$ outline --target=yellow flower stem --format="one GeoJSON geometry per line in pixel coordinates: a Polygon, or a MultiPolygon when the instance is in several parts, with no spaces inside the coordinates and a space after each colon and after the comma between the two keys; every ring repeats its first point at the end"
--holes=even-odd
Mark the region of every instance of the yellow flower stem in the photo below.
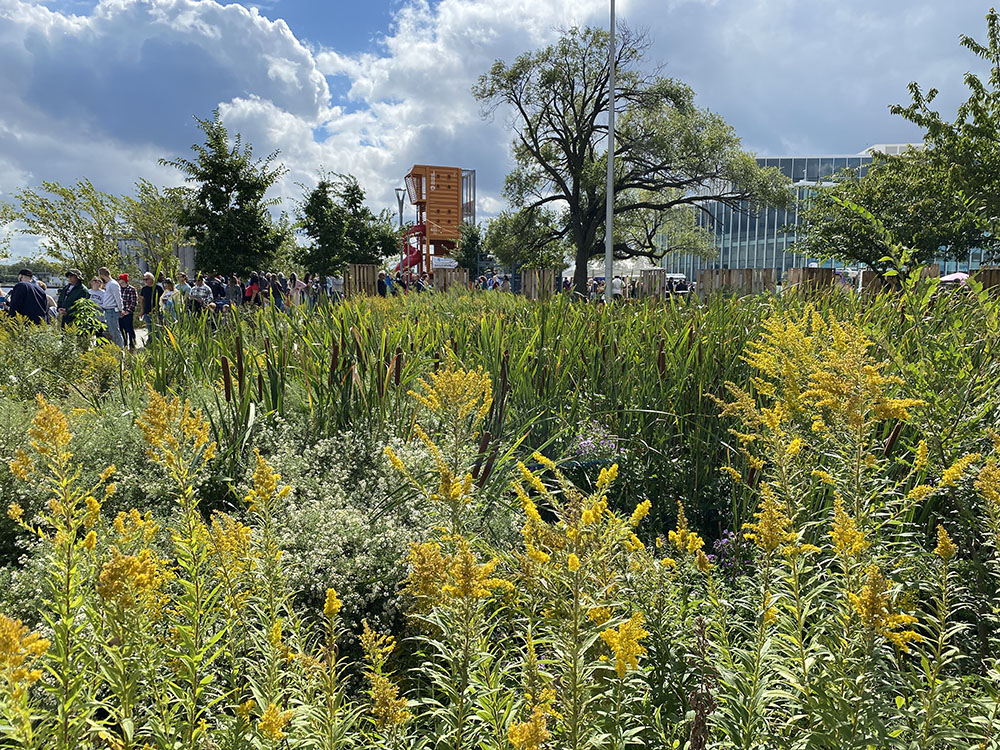
{"type": "Polygon", "coordinates": [[[930,738],[933,731],[937,708],[938,691],[940,674],[943,666],[943,661],[947,638],[948,615],[950,606],[948,581],[949,577],[949,560],[942,560],[941,578],[939,595],[936,604],[937,612],[936,625],[937,635],[934,651],[931,657],[927,677],[927,687],[924,699],[924,711],[925,719],[923,725],[921,746],[930,747],[930,738]]]}

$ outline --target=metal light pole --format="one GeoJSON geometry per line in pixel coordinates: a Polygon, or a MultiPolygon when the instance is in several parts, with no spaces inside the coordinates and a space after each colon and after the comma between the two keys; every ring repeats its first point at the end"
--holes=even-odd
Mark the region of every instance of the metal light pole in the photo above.
{"type": "Polygon", "coordinates": [[[608,128],[607,163],[606,210],[605,265],[605,299],[608,304],[612,301],[613,248],[614,160],[615,126],[615,88],[616,46],[615,13],[615,0],[610,0],[609,80],[609,105],[608,128]]]}
{"type": "MultiPolygon", "coordinates": [[[[404,199],[406,192],[404,188],[399,187],[395,189],[395,191],[398,203],[399,213],[399,226],[402,231],[403,225],[403,217],[404,199]]],[[[404,274],[404,266],[405,240],[401,234],[401,247],[400,264],[399,268],[400,274],[404,274]]]]}

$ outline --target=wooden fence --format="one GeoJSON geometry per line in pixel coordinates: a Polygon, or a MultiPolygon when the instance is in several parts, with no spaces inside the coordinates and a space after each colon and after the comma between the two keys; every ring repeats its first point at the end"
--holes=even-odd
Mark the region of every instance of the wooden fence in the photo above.
{"type": "Polygon", "coordinates": [[[435,291],[445,292],[454,287],[463,288],[467,288],[469,283],[468,270],[460,267],[454,268],[436,268],[433,273],[435,291]]]}
{"type": "Polygon", "coordinates": [[[759,293],[774,289],[774,270],[769,268],[759,268],[757,269],[701,269],[698,274],[698,291],[701,295],[706,296],[716,292],[728,292],[742,295],[759,293]]]}
{"type": "Polygon", "coordinates": [[[373,296],[377,294],[377,282],[379,267],[375,265],[363,264],[350,264],[344,274],[344,296],[365,295],[373,296]]]}
{"type": "Polygon", "coordinates": [[[836,275],[834,269],[830,268],[817,268],[804,267],[800,268],[792,268],[788,270],[788,287],[804,289],[814,289],[833,285],[836,279],[836,275]]]}
{"type": "Polygon", "coordinates": [[[978,269],[971,275],[976,281],[982,284],[984,288],[995,288],[1000,287],[1000,267],[994,266],[989,266],[978,269]]]}
{"type": "Polygon", "coordinates": [[[526,298],[535,300],[548,299],[555,293],[558,274],[554,269],[522,269],[521,292],[526,298]]]}

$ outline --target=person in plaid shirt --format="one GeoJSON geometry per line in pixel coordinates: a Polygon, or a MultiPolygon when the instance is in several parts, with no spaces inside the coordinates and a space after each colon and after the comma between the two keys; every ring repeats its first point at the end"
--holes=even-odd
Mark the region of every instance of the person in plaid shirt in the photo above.
{"type": "Polygon", "coordinates": [[[196,284],[189,293],[189,297],[192,303],[192,309],[196,311],[208,310],[210,305],[213,301],[213,294],[211,289],[205,282],[204,275],[198,275],[196,284]]]}
{"type": "Polygon", "coordinates": [[[122,308],[119,319],[119,327],[124,342],[130,351],[135,351],[136,335],[134,327],[134,315],[138,301],[138,294],[136,289],[129,284],[129,277],[127,273],[123,273],[118,276],[121,289],[122,308]]]}

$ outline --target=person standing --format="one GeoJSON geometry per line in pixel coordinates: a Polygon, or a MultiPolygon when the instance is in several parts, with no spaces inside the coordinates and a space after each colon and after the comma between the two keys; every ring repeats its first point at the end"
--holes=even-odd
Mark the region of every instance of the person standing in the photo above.
{"type": "Polygon", "coordinates": [[[136,347],[136,335],[134,325],[134,317],[138,302],[138,292],[129,282],[129,277],[128,273],[121,273],[118,278],[121,291],[122,308],[119,320],[119,327],[124,342],[130,351],[134,351],[136,347]]]}
{"type": "Polygon", "coordinates": [[[45,320],[48,308],[46,295],[42,288],[35,282],[33,272],[25,267],[18,272],[18,282],[14,287],[8,298],[8,314],[12,316],[21,315],[34,323],[40,323],[45,320]]]}
{"type": "Polygon", "coordinates": [[[143,276],[143,285],[139,292],[141,299],[141,311],[142,319],[145,323],[147,327],[147,342],[152,341],[154,337],[154,329],[153,316],[158,313],[160,296],[164,293],[161,285],[156,283],[155,278],[152,273],[146,272],[143,276]]]}
{"type": "Polygon", "coordinates": [[[104,285],[104,293],[102,309],[107,327],[107,336],[120,348],[124,348],[124,343],[119,323],[123,306],[120,284],[111,277],[111,271],[106,267],[98,268],[98,274],[104,285]]]}
{"type": "Polygon", "coordinates": [[[67,283],[59,292],[57,298],[57,311],[62,317],[60,325],[64,328],[74,324],[76,320],[74,308],[78,301],[89,298],[88,291],[83,284],[80,271],[76,269],[69,269],[66,273],[67,283]]]}
{"type": "Polygon", "coordinates": [[[614,276],[611,280],[611,290],[613,299],[620,300],[623,298],[623,283],[620,276],[614,276]]]}
{"type": "Polygon", "coordinates": [[[192,310],[198,312],[208,309],[214,298],[212,290],[206,283],[203,275],[198,275],[195,286],[191,288],[189,294],[192,310]]]}
{"type": "Polygon", "coordinates": [[[384,271],[380,271],[378,275],[377,284],[377,292],[378,296],[382,297],[386,297],[388,293],[388,286],[386,280],[386,275],[384,271]]]}

